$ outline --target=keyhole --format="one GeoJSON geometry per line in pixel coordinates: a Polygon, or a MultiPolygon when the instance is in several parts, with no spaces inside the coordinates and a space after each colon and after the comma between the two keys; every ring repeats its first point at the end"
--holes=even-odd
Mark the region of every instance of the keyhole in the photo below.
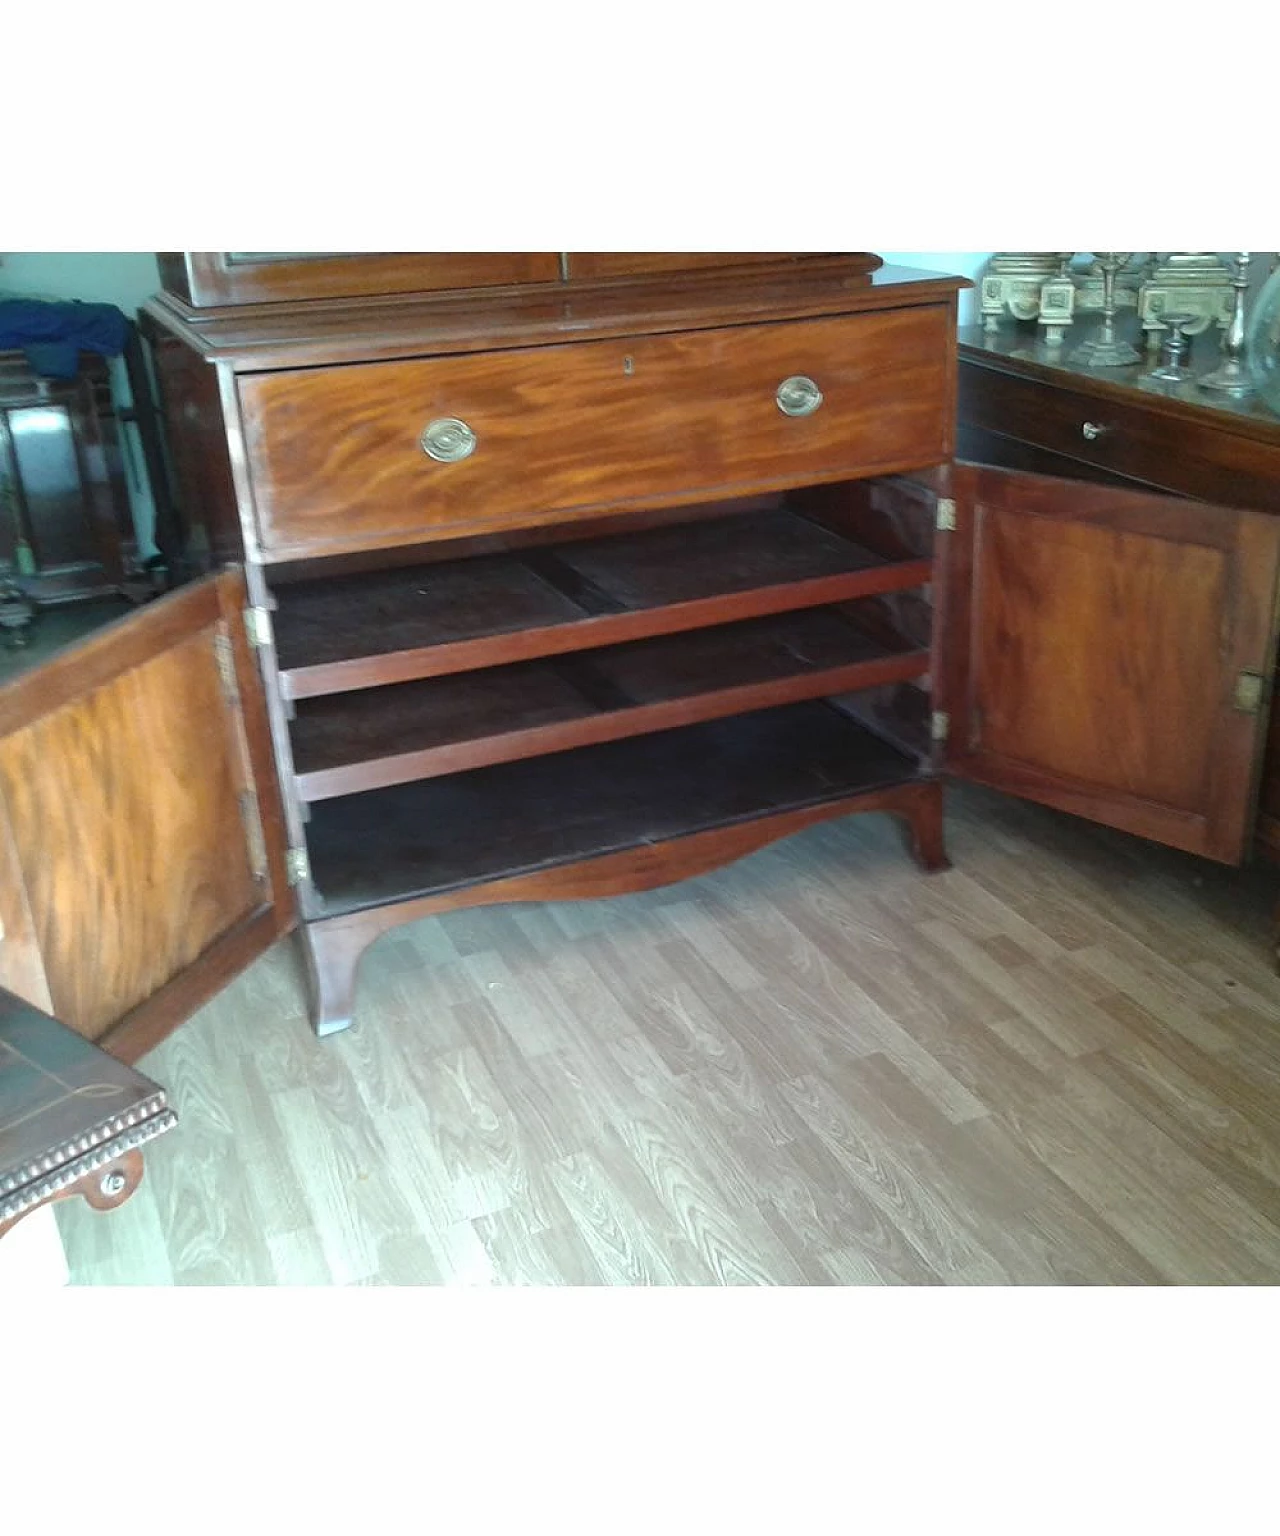
{"type": "Polygon", "coordinates": [[[623,370],[624,374],[629,376],[634,374],[634,361],[632,355],[625,355],[623,361],[623,370]]]}

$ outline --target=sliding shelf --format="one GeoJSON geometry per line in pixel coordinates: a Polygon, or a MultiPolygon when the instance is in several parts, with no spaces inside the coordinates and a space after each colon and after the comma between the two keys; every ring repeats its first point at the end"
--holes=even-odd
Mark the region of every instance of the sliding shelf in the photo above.
{"type": "Polygon", "coordinates": [[[928,690],[908,680],[865,689],[828,698],[828,702],[845,713],[861,726],[898,749],[913,755],[923,762],[932,759],[938,749],[932,731],[933,724],[932,701],[928,690]]]}
{"type": "Polygon", "coordinates": [[[291,729],[296,785],[301,799],[312,801],[602,743],[812,698],[921,677],[929,667],[929,651],[875,623],[872,634],[859,625],[858,604],[842,609],[808,609],[677,636],[666,636],[559,658],[300,701],[291,729]]]}
{"type": "Polygon", "coordinates": [[[922,778],[915,758],[896,750],[829,705],[818,700],[564,753],[355,795],[313,807],[307,830],[311,869],[325,918],[654,845],[689,835],[840,802],[856,810],[856,798],[922,778]]]}
{"type": "Polygon", "coordinates": [[[276,643],[283,693],[297,699],[470,671],[921,586],[931,579],[932,562],[925,558],[887,559],[844,535],[783,507],[537,549],[283,585],[277,589],[276,643]]]}

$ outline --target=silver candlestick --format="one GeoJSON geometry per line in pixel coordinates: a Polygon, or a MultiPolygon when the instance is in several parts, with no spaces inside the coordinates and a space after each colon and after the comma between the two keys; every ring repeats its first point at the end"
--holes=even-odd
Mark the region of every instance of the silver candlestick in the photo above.
{"type": "Polygon", "coordinates": [[[1103,319],[1099,332],[1073,351],[1071,359],[1090,367],[1114,367],[1125,366],[1142,360],[1142,354],[1130,344],[1118,339],[1115,332],[1116,298],[1115,283],[1117,274],[1129,259],[1130,253],[1098,253],[1099,263],[1103,276],[1103,319]]]}
{"type": "Polygon", "coordinates": [[[1195,323],[1198,317],[1193,312],[1165,313],[1161,315],[1165,336],[1159,365],[1147,375],[1150,379],[1179,384],[1192,378],[1192,374],[1185,361],[1191,344],[1185,328],[1195,323]]]}
{"type": "Polygon", "coordinates": [[[1242,397],[1253,392],[1253,388],[1246,362],[1245,296],[1248,283],[1248,270],[1252,253],[1242,252],[1237,255],[1235,272],[1231,279],[1231,285],[1235,292],[1231,318],[1222,341],[1223,360],[1217,368],[1197,380],[1200,388],[1242,397]]]}

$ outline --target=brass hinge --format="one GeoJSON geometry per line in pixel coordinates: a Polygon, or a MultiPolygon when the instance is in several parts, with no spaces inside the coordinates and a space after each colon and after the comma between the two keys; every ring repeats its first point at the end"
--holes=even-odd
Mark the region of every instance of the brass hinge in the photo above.
{"type": "Polygon", "coordinates": [[[238,703],[240,695],[236,674],[233,644],[229,635],[221,631],[215,634],[213,642],[214,652],[224,696],[229,702],[238,703]]]}
{"type": "Polygon", "coordinates": [[[930,734],[933,742],[944,742],[948,739],[950,722],[948,713],[940,711],[934,711],[931,717],[930,734]]]}
{"type": "Polygon", "coordinates": [[[1233,696],[1233,707],[1238,711],[1247,715],[1257,715],[1261,708],[1267,682],[1262,674],[1245,670],[1240,673],[1236,680],[1233,696]]]}
{"type": "Polygon", "coordinates": [[[273,641],[273,634],[270,613],[266,608],[251,606],[245,610],[244,616],[246,629],[250,642],[254,647],[259,648],[271,645],[273,641]]]}
{"type": "Polygon", "coordinates": [[[939,498],[936,507],[936,528],[940,531],[956,531],[956,501],[951,498],[939,498]]]}
{"type": "Polygon", "coordinates": [[[306,849],[302,847],[288,849],[286,856],[286,867],[288,882],[292,887],[311,879],[309,859],[306,849]]]}
{"type": "Polygon", "coordinates": [[[268,877],[268,861],[257,795],[253,789],[246,789],[239,793],[239,803],[252,873],[255,880],[263,883],[268,877]]]}

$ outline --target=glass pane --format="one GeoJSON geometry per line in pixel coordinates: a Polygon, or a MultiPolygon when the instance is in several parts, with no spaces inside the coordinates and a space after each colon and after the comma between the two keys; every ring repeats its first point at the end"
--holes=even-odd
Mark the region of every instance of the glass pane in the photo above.
{"type": "Polygon", "coordinates": [[[8,412],[14,454],[27,506],[31,541],[39,569],[82,562],[95,558],[69,415],[65,409],[51,405],[19,408],[8,412]]]}

